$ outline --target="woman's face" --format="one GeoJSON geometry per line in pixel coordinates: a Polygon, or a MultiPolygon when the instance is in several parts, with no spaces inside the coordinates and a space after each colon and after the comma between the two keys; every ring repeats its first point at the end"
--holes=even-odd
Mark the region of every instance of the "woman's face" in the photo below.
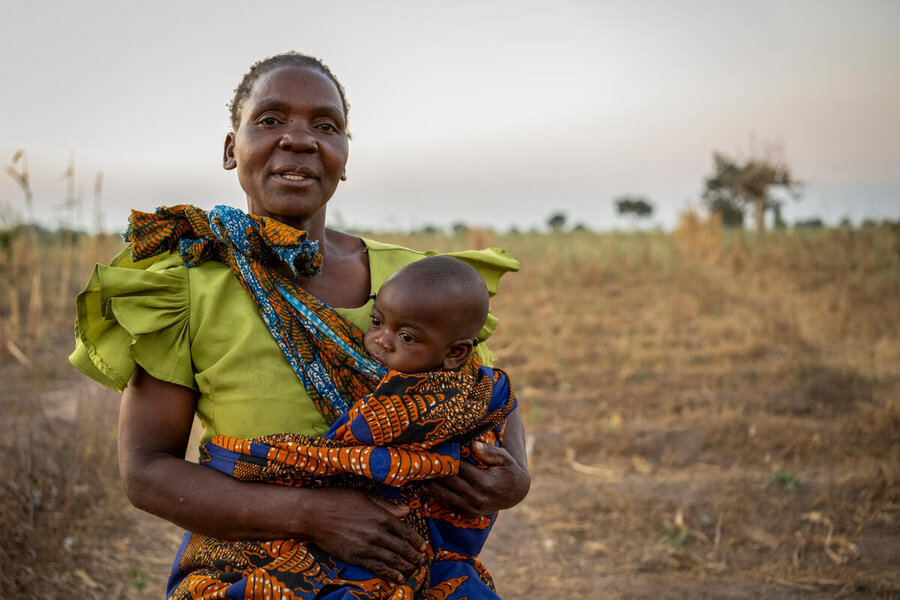
{"type": "Polygon", "coordinates": [[[324,218],[326,202],[330,199],[343,175],[348,155],[348,142],[345,117],[337,88],[326,76],[314,68],[297,66],[281,66],[261,75],[244,101],[240,111],[240,124],[236,132],[226,136],[223,166],[227,169],[236,169],[240,185],[246,193],[249,213],[273,218],[289,225],[304,227],[313,219],[324,218]]]}

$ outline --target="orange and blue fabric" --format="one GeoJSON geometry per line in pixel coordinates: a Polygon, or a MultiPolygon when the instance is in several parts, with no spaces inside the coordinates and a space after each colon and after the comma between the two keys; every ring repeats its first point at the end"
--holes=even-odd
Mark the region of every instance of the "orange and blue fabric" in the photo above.
{"type": "Polygon", "coordinates": [[[367,356],[362,343],[362,332],[331,308],[301,288],[295,279],[280,274],[275,268],[283,264],[297,277],[312,277],[320,274],[322,261],[317,241],[309,239],[306,232],[292,228],[272,219],[248,214],[229,206],[218,206],[208,212],[190,205],[157,208],[155,213],[132,211],[124,238],[130,245],[133,260],[137,261],[166,252],[179,252],[185,266],[192,267],[208,260],[216,260],[228,265],[240,283],[256,303],[261,317],[327,423],[331,423],[355,401],[371,391],[386,372],[385,368],[367,356]]]}
{"type": "Polygon", "coordinates": [[[428,541],[427,560],[403,584],[385,581],[364,570],[331,557],[312,544],[298,540],[256,541],[229,541],[188,533],[174,563],[169,585],[169,599],[255,598],[382,599],[444,598],[497,599],[489,573],[477,559],[496,516],[466,518],[451,512],[428,496],[421,484],[424,480],[455,475],[469,453],[467,444],[475,439],[495,445],[501,438],[506,416],[517,404],[504,372],[481,366],[474,377],[462,372],[436,372],[411,375],[390,371],[373,393],[360,400],[334,423],[325,437],[280,434],[249,440],[218,436],[203,444],[201,463],[241,480],[293,486],[360,488],[394,502],[407,504],[412,509],[404,520],[428,541]]]}
{"type": "Polygon", "coordinates": [[[135,261],[165,252],[178,252],[188,268],[213,259],[227,264],[256,304],[264,322],[331,429],[323,438],[285,433],[247,441],[218,435],[202,447],[202,463],[239,479],[295,486],[348,486],[362,488],[413,508],[405,519],[429,541],[428,562],[403,584],[388,583],[331,557],[314,546],[298,540],[228,541],[187,533],[167,586],[169,598],[467,598],[496,598],[490,577],[477,558],[495,516],[467,519],[453,513],[423,494],[421,480],[454,475],[469,453],[466,444],[474,439],[498,444],[507,415],[516,405],[506,374],[479,365],[475,356],[457,373],[391,374],[364,353],[363,332],[275,269],[282,263],[296,276],[316,276],[322,265],[316,242],[305,233],[268,219],[220,205],[209,212],[188,205],[159,208],[155,213],[132,212],[126,237],[135,261]]]}

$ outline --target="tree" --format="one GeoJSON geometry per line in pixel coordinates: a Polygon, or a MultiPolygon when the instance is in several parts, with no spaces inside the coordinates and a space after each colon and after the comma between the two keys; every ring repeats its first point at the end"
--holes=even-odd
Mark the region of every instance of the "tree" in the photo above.
{"type": "Polygon", "coordinates": [[[711,201],[707,199],[708,208],[712,212],[720,215],[722,223],[725,227],[736,228],[742,228],[744,219],[743,206],[735,201],[731,198],[717,197],[711,201]]]}
{"type": "Polygon", "coordinates": [[[547,220],[547,224],[550,229],[554,231],[558,231],[562,230],[565,225],[567,219],[565,214],[561,212],[555,212],[550,215],[547,220]]]}
{"type": "Polygon", "coordinates": [[[773,224],[773,228],[783,230],[787,228],[787,223],[784,219],[782,211],[782,207],[781,203],[776,203],[772,208],[774,215],[773,224]]]}
{"type": "MultiPolygon", "coordinates": [[[[783,153],[779,146],[771,146],[763,153],[743,159],[730,157],[720,152],[713,152],[714,171],[705,181],[704,199],[710,211],[719,213],[725,226],[742,226],[745,207],[752,206],[757,233],[761,236],[765,234],[765,211],[770,210],[775,211],[780,207],[781,201],[771,196],[772,188],[782,188],[795,198],[799,196],[801,183],[794,178],[783,157],[783,153]]],[[[775,214],[780,217],[780,209],[775,214]]]]}
{"type": "Polygon", "coordinates": [[[614,201],[616,206],[617,211],[620,216],[632,215],[635,220],[650,217],[654,211],[654,206],[647,197],[638,195],[622,195],[614,201]]]}
{"type": "Polygon", "coordinates": [[[821,218],[817,217],[814,217],[803,220],[796,221],[794,225],[795,229],[820,229],[824,227],[824,223],[821,218]]]}

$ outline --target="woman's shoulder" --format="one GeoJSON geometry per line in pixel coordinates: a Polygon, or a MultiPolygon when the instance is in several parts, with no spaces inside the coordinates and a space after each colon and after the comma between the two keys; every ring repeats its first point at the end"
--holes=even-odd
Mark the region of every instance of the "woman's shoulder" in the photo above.
{"type": "MultiPolygon", "coordinates": [[[[183,263],[181,256],[177,253],[165,252],[158,255],[140,260],[134,261],[129,247],[124,247],[110,262],[109,267],[151,273],[166,272],[184,278],[185,282],[201,274],[206,277],[222,277],[232,272],[229,266],[221,262],[213,260],[206,261],[191,268],[186,267],[183,263]]],[[[133,277],[141,277],[134,273],[133,277]]]]}
{"type": "Polygon", "coordinates": [[[148,271],[155,272],[173,269],[186,269],[183,264],[179,255],[174,253],[166,252],[151,257],[136,261],[133,259],[130,246],[125,246],[122,250],[111,259],[109,263],[109,267],[121,269],[129,269],[137,271],[148,271]]]}
{"type": "Polygon", "coordinates": [[[361,238],[369,254],[370,271],[374,290],[394,272],[405,265],[425,257],[439,254],[460,259],[474,267],[485,280],[491,295],[496,294],[500,277],[505,273],[518,271],[520,267],[519,262],[504,249],[494,247],[477,250],[467,250],[441,253],[431,250],[423,251],[411,249],[400,245],[377,241],[366,238],[361,238]]]}
{"type": "Polygon", "coordinates": [[[362,237],[361,239],[365,246],[368,252],[374,256],[378,256],[382,260],[401,260],[408,259],[407,263],[428,255],[425,251],[416,250],[403,246],[362,237]]]}
{"type": "Polygon", "coordinates": [[[373,292],[377,291],[385,280],[402,267],[424,257],[426,253],[398,245],[373,240],[365,238],[361,238],[368,254],[371,285],[373,292]]]}
{"type": "Polygon", "coordinates": [[[126,247],[111,260],[108,267],[99,267],[103,281],[127,281],[131,287],[147,296],[156,296],[187,306],[199,298],[215,297],[222,293],[241,288],[228,265],[214,260],[206,261],[191,268],[184,265],[179,253],[167,252],[137,261],[133,261],[130,249],[126,247]],[[161,282],[166,282],[165,289],[160,289],[161,282]]]}

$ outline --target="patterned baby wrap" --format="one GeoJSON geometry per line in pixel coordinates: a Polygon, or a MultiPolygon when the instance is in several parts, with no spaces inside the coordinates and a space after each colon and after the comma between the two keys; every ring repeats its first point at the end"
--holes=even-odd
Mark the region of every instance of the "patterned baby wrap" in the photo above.
{"type": "Polygon", "coordinates": [[[372,394],[362,399],[336,421],[323,438],[284,433],[250,440],[218,436],[203,445],[201,463],[239,479],[281,485],[316,487],[353,487],[376,493],[390,501],[409,505],[412,510],[404,520],[428,541],[427,561],[403,584],[387,582],[322,552],[314,545],[300,540],[232,541],[187,533],[174,565],[167,594],[170,599],[223,598],[379,598],[496,598],[489,574],[477,559],[496,516],[465,518],[445,509],[426,494],[421,481],[454,475],[469,453],[467,443],[475,439],[494,445],[500,440],[506,416],[517,404],[504,372],[482,366],[474,377],[461,373],[439,372],[411,375],[390,371],[372,394]]]}

